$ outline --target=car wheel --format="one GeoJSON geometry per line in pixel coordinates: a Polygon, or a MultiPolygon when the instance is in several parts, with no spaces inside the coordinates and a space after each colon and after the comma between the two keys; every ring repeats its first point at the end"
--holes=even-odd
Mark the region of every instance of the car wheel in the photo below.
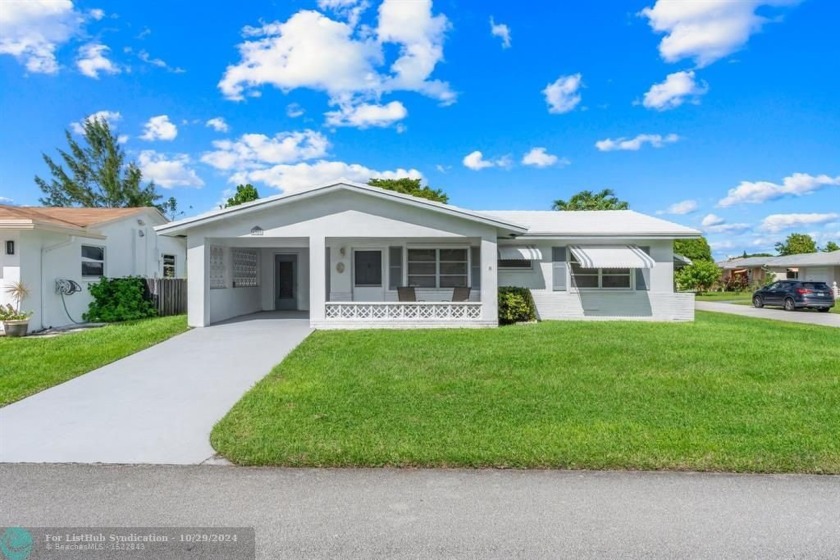
{"type": "Polygon", "coordinates": [[[830,308],[818,308],[818,311],[821,312],[826,312],[830,311],[830,308]]]}
{"type": "Polygon", "coordinates": [[[791,298],[786,298],[784,301],[784,309],[787,311],[795,311],[795,304],[793,299],[791,298]]]}
{"type": "Polygon", "coordinates": [[[764,306],[762,298],[759,296],[754,296],[752,302],[754,307],[757,308],[761,308],[764,306]]]}

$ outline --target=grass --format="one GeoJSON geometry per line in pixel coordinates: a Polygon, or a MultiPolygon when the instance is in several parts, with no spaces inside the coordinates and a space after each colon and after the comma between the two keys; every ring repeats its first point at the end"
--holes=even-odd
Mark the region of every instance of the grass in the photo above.
{"type": "Polygon", "coordinates": [[[752,292],[748,291],[743,292],[709,292],[701,294],[697,294],[695,297],[696,301],[725,302],[739,302],[751,303],[752,292]]]}
{"type": "Polygon", "coordinates": [[[174,316],[118,324],[52,337],[0,338],[0,407],[66,381],[165,340],[188,329],[185,316],[174,316]]]}
{"type": "Polygon", "coordinates": [[[835,329],[699,312],[695,323],[664,324],[620,322],[551,322],[484,330],[450,330],[315,332],[242,399],[212,430],[211,444],[234,463],[249,465],[552,468],[599,469],[666,469],[716,471],[840,473],[840,347],[835,329]]]}

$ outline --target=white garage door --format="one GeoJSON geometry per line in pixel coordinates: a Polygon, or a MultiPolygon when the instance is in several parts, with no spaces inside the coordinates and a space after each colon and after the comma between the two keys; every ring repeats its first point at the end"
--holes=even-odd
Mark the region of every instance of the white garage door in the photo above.
{"type": "Polygon", "coordinates": [[[806,270],[805,279],[807,281],[819,281],[828,283],[830,276],[829,269],[826,267],[817,267],[813,268],[809,268],[806,270]]]}

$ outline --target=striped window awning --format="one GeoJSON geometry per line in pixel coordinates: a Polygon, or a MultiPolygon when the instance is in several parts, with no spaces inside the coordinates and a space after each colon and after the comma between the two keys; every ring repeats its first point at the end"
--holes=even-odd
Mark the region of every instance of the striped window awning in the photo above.
{"type": "Polygon", "coordinates": [[[540,250],[533,246],[500,246],[498,248],[498,259],[501,260],[528,261],[537,261],[542,260],[542,254],[540,250]]]}
{"type": "Polygon", "coordinates": [[[582,268],[595,269],[602,268],[617,269],[615,268],[649,269],[654,267],[655,261],[641,249],[634,245],[597,245],[595,246],[570,246],[571,252],[582,268]]]}

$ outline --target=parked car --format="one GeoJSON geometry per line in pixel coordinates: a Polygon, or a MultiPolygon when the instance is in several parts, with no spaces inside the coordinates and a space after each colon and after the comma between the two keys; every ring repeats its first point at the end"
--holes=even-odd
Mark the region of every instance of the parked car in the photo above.
{"type": "Polygon", "coordinates": [[[825,282],[819,282],[792,280],[784,280],[775,282],[754,292],[752,300],[754,307],[759,308],[766,306],[780,306],[789,311],[806,308],[816,309],[821,312],[827,312],[835,305],[835,301],[832,290],[825,282]]]}

